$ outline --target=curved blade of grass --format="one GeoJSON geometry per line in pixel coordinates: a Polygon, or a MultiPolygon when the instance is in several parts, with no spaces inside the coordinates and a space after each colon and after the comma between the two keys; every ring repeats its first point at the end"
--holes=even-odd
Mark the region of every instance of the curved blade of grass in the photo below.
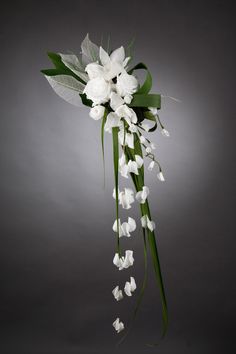
{"type": "Polygon", "coordinates": [[[118,166],[119,154],[119,150],[118,133],[119,129],[118,127],[114,127],[112,128],[113,144],[113,155],[114,171],[115,187],[116,211],[117,231],[117,252],[121,258],[119,235],[119,220],[118,222],[119,216],[119,211],[118,192],[118,166]]]}
{"type": "Polygon", "coordinates": [[[105,110],[104,115],[102,119],[101,130],[101,141],[102,151],[103,167],[103,186],[105,189],[105,159],[104,142],[104,128],[106,121],[107,114],[107,110],[105,110]]]}

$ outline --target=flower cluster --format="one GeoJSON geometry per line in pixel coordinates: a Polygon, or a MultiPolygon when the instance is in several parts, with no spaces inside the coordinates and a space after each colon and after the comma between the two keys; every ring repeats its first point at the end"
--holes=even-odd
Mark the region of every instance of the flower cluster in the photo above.
{"type": "MultiPolygon", "coordinates": [[[[117,236],[117,250],[113,259],[113,264],[120,270],[128,269],[134,265],[134,258],[132,249],[121,252],[119,240],[122,236],[130,238],[137,226],[136,221],[128,215],[127,221],[121,221],[119,214],[119,207],[125,210],[130,210],[135,201],[140,205],[141,215],[139,223],[143,230],[144,236],[149,235],[151,253],[155,266],[156,276],[162,299],[165,299],[164,289],[160,275],[160,269],[154,232],[155,224],[151,217],[148,199],[150,192],[149,187],[144,184],[144,158],[149,159],[148,172],[157,168],[157,177],[161,182],[165,181],[161,166],[155,156],[156,145],[148,138],[147,133],[152,132],[159,127],[161,134],[165,137],[171,136],[161,122],[158,113],[161,102],[161,94],[149,94],[152,84],[151,75],[145,64],[139,63],[131,69],[129,68],[131,57],[127,55],[124,47],[122,46],[112,51],[107,50],[92,43],[87,35],[82,44],[82,62],[75,54],[62,54],[48,53],[57,68],[42,71],[55,92],[67,101],[78,106],[81,102],[90,107],[90,117],[97,121],[101,120],[102,134],[102,146],[104,150],[104,132],[112,134],[114,163],[115,185],[113,192],[113,197],[116,201],[116,218],[112,228],[117,236]],[[118,174],[125,179],[131,178],[136,191],[126,186],[121,190],[119,189],[118,174]],[[138,69],[146,70],[146,78],[142,86],[134,72],[138,69]]],[[[130,276],[130,281],[126,281],[123,290],[117,285],[112,291],[115,300],[119,301],[124,298],[123,291],[129,298],[137,287],[134,277],[130,276]]],[[[112,324],[118,334],[125,328],[123,323],[118,317],[112,324]]],[[[166,302],[162,300],[163,312],[163,322],[167,326],[167,313],[166,302]]]]}

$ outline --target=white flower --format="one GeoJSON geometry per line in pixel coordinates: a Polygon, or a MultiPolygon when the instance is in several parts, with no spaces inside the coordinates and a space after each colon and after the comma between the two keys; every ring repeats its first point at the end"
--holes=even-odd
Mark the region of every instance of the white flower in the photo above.
{"type": "Polygon", "coordinates": [[[137,91],[138,85],[138,81],[133,75],[129,75],[127,72],[123,72],[122,74],[117,77],[116,89],[118,94],[123,97],[129,95],[131,95],[137,91]]]}
{"type": "Polygon", "coordinates": [[[124,98],[124,100],[126,104],[130,104],[133,98],[133,96],[131,95],[126,95],[124,98]]]}
{"type": "Polygon", "coordinates": [[[147,228],[152,232],[155,228],[155,224],[152,220],[151,222],[147,215],[144,215],[141,219],[141,224],[143,228],[147,228]]]}
{"type": "MultiPolygon", "coordinates": [[[[130,209],[131,207],[131,205],[134,201],[134,193],[132,189],[128,188],[124,188],[124,189],[125,190],[120,192],[118,189],[118,194],[119,204],[121,204],[124,209],[130,209]]],[[[116,195],[115,194],[115,188],[113,191],[113,197],[115,200],[116,195]]]]}
{"type": "Polygon", "coordinates": [[[148,107],[148,108],[154,116],[157,115],[158,111],[156,107],[148,107]]]}
{"type": "Polygon", "coordinates": [[[133,265],[134,261],[133,255],[133,251],[131,250],[126,250],[125,253],[125,258],[124,256],[120,258],[118,253],[116,253],[113,259],[113,264],[117,266],[119,269],[120,270],[126,269],[133,265]]]}
{"type": "Polygon", "coordinates": [[[124,129],[120,129],[119,133],[118,134],[119,143],[123,146],[124,145],[128,145],[129,148],[134,149],[134,137],[132,133],[127,133],[126,131],[125,136],[125,143],[124,140],[124,129]]]}
{"type": "Polygon", "coordinates": [[[118,317],[113,323],[114,324],[112,324],[115,329],[117,332],[117,333],[121,332],[124,328],[124,326],[123,322],[120,321],[118,317]]]}
{"type": "Polygon", "coordinates": [[[100,53],[99,51],[100,60],[104,68],[104,78],[109,81],[124,71],[124,67],[126,66],[129,59],[130,58],[125,58],[125,52],[123,46],[113,51],[109,57],[108,53],[101,47],[100,48],[100,53]]]}
{"type": "Polygon", "coordinates": [[[110,104],[111,108],[115,111],[121,106],[124,104],[124,100],[117,94],[118,93],[112,92],[110,96],[110,104]]]}
{"type": "Polygon", "coordinates": [[[147,198],[149,194],[149,188],[147,186],[143,186],[142,191],[137,192],[136,197],[137,201],[141,204],[144,204],[145,203],[147,198]]]}
{"type": "Polygon", "coordinates": [[[132,292],[134,292],[135,291],[137,287],[135,281],[136,280],[132,277],[130,277],[130,282],[127,281],[125,284],[124,290],[127,296],[132,296],[132,292]]]}
{"type": "Polygon", "coordinates": [[[122,266],[124,268],[128,268],[133,265],[134,261],[133,255],[133,251],[131,250],[126,250],[125,252],[125,256],[122,266]]]}
{"type": "Polygon", "coordinates": [[[154,169],[155,162],[156,161],[152,160],[149,165],[148,168],[149,171],[152,171],[153,167],[154,169]]]}
{"type": "Polygon", "coordinates": [[[137,175],[139,174],[138,169],[138,165],[136,161],[129,160],[128,164],[129,172],[132,173],[136,174],[137,175]]]}
{"type": "Polygon", "coordinates": [[[150,154],[152,151],[151,147],[147,147],[146,150],[147,154],[150,154]]]}
{"type": "Polygon", "coordinates": [[[131,207],[131,205],[134,201],[134,193],[132,189],[128,188],[124,188],[124,191],[121,191],[119,194],[119,204],[121,204],[124,209],[130,209],[131,207]]]}
{"type": "Polygon", "coordinates": [[[104,103],[108,101],[110,96],[111,88],[110,84],[103,79],[105,78],[99,77],[89,80],[85,87],[83,92],[85,93],[88,99],[92,100],[95,105],[104,103]]]}
{"type": "Polygon", "coordinates": [[[123,265],[124,257],[122,257],[120,258],[118,253],[116,253],[113,259],[113,264],[117,266],[119,269],[120,270],[122,270],[123,269],[123,265]]]}
{"type": "Polygon", "coordinates": [[[137,167],[140,168],[141,168],[144,162],[143,163],[143,158],[141,156],[137,155],[135,155],[135,160],[137,164],[137,167]]]}
{"type": "Polygon", "coordinates": [[[139,139],[140,139],[140,143],[142,144],[146,144],[147,142],[146,138],[145,137],[141,135],[139,139]]]}
{"type": "Polygon", "coordinates": [[[150,127],[150,125],[146,123],[142,123],[140,124],[143,129],[147,132],[149,131],[150,127]]]}
{"type": "Polygon", "coordinates": [[[163,128],[161,131],[161,134],[166,137],[170,137],[170,135],[169,131],[163,128]]]}
{"type": "Polygon", "coordinates": [[[119,159],[119,171],[123,177],[128,178],[129,168],[127,164],[126,163],[125,155],[123,152],[121,156],[119,159]]]}
{"type": "MultiPolygon", "coordinates": [[[[130,217],[128,218],[128,222],[125,222],[121,224],[120,219],[118,219],[119,235],[119,237],[126,236],[126,237],[130,237],[131,236],[130,233],[131,232],[135,231],[136,227],[136,223],[134,219],[130,217]]],[[[113,225],[113,231],[117,233],[117,221],[116,219],[113,225]]]]}
{"type": "Polygon", "coordinates": [[[103,66],[102,66],[97,63],[90,63],[86,66],[85,70],[88,74],[90,80],[98,77],[103,77],[104,73],[104,69],[103,66]]]}
{"type": "Polygon", "coordinates": [[[119,127],[121,124],[120,118],[113,112],[110,112],[107,116],[105,126],[104,124],[104,129],[105,131],[110,133],[112,132],[112,128],[115,127],[119,127]]]}
{"type": "Polygon", "coordinates": [[[94,120],[98,120],[102,118],[104,116],[105,108],[106,107],[99,105],[97,105],[95,106],[90,109],[90,114],[89,112],[90,117],[94,119],[94,120]]]}
{"type": "Polygon", "coordinates": [[[157,177],[160,181],[164,182],[165,180],[164,176],[161,170],[158,174],[157,172],[157,177]]]}
{"type": "Polygon", "coordinates": [[[133,109],[129,108],[126,104],[123,104],[118,107],[115,112],[120,118],[124,118],[130,126],[133,123],[137,123],[137,118],[136,114],[133,109]]]}
{"type": "Polygon", "coordinates": [[[112,293],[114,297],[117,301],[121,301],[119,300],[123,299],[123,295],[122,290],[119,289],[119,286],[116,286],[112,291],[112,293]]]}

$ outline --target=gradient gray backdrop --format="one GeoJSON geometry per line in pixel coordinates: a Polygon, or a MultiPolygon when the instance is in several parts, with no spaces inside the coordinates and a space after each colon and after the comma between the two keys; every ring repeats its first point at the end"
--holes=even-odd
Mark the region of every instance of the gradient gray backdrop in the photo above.
{"type": "MultiPolygon", "coordinates": [[[[68,104],[55,95],[39,71],[50,66],[45,51],[79,52],[79,46],[87,31],[95,42],[110,34],[114,48],[127,43],[135,35],[135,62],[143,61],[149,66],[154,78],[154,91],[180,98],[182,103],[164,99],[161,117],[172,137],[166,140],[156,131],[153,137],[166,179],[165,183],[158,182],[154,174],[147,174],[147,183],[151,189],[150,201],[157,227],[159,247],[169,306],[170,326],[168,335],[157,349],[146,348],[145,343],[157,340],[160,333],[160,302],[152,271],[143,305],[131,334],[119,350],[122,354],[133,353],[189,354],[210,353],[235,353],[235,257],[234,209],[235,205],[235,93],[234,10],[233,1],[88,1],[9,1],[1,5],[1,103],[0,107],[1,205],[1,268],[1,330],[0,353],[79,353],[112,353],[118,338],[110,324],[118,314],[126,323],[136,297],[126,299],[120,303],[115,303],[110,291],[118,282],[122,284],[131,273],[140,285],[143,273],[142,238],[137,231],[131,240],[122,240],[124,247],[135,249],[135,265],[131,272],[118,272],[112,264],[115,240],[111,227],[114,217],[114,201],[111,195],[113,184],[111,144],[110,136],[106,137],[106,191],[103,190],[102,164],[98,123],[90,119],[86,108],[79,109],[68,104]]],[[[138,209],[136,205],[130,214],[138,216],[138,209]]]]}

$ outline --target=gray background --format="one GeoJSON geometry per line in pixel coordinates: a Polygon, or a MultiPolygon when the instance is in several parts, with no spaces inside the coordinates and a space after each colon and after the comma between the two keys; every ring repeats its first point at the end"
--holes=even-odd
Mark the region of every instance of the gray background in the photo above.
{"type": "MultiPolygon", "coordinates": [[[[164,99],[161,114],[163,122],[172,135],[170,139],[164,139],[158,131],[151,138],[158,146],[157,155],[162,165],[166,179],[165,183],[158,182],[155,173],[147,175],[147,183],[151,189],[150,201],[158,232],[158,241],[169,306],[170,326],[168,335],[158,348],[150,349],[145,346],[145,342],[156,342],[160,333],[160,303],[150,263],[150,276],[146,295],[132,332],[119,350],[123,353],[234,353],[235,295],[235,237],[234,233],[235,179],[234,151],[235,147],[235,93],[234,10],[233,1],[76,1],[9,1],[1,5],[1,103],[0,107],[1,205],[1,303],[1,330],[0,353],[110,353],[116,350],[117,336],[110,324],[118,314],[126,324],[137,296],[116,304],[110,291],[118,282],[121,286],[130,274],[134,275],[139,286],[143,276],[142,235],[137,231],[131,239],[122,240],[123,247],[135,250],[135,266],[126,272],[118,272],[112,264],[115,244],[115,238],[111,228],[115,215],[114,204],[111,194],[113,186],[111,143],[110,135],[106,137],[106,190],[103,186],[99,123],[89,118],[87,108],[74,108],[56,96],[39,70],[51,67],[45,51],[79,52],[79,46],[86,33],[96,42],[110,34],[114,48],[127,43],[135,35],[135,62],[143,61],[149,66],[154,78],[153,91],[177,97],[183,102],[179,103],[164,99]]],[[[138,208],[136,204],[129,214],[138,217],[138,208]]]]}

